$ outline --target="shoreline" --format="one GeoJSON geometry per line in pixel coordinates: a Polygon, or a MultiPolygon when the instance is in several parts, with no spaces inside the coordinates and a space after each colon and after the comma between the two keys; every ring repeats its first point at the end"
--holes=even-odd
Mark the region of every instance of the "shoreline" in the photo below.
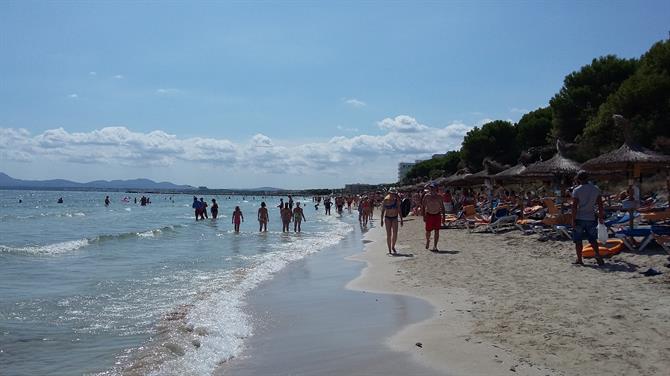
{"type": "Polygon", "coordinates": [[[390,374],[409,374],[423,376],[436,375],[432,369],[412,361],[409,355],[387,347],[384,341],[409,324],[424,320],[431,316],[431,306],[421,300],[405,296],[368,293],[346,289],[345,285],[360,274],[364,264],[348,260],[349,256],[362,252],[364,245],[363,238],[357,222],[350,222],[356,229],[339,243],[291,264],[252,291],[247,298],[247,311],[254,320],[254,334],[245,340],[245,348],[240,356],[220,365],[214,375],[306,375],[323,374],[328,375],[351,374],[373,375],[390,374]]]}
{"type": "MultiPolygon", "coordinates": [[[[442,374],[455,375],[499,375],[513,373],[521,375],[552,375],[557,373],[517,359],[507,350],[500,346],[473,335],[473,319],[464,314],[473,310],[486,298],[473,296],[461,288],[450,288],[448,292],[435,288],[425,289],[419,292],[415,286],[405,285],[396,277],[404,273],[400,268],[403,262],[415,257],[417,252],[413,252],[399,241],[398,251],[402,256],[391,257],[387,255],[385,233],[383,229],[378,227],[366,234],[366,240],[370,241],[362,254],[350,256],[348,259],[362,262],[366,264],[358,277],[348,283],[346,287],[356,291],[402,295],[425,300],[433,307],[433,315],[426,320],[408,325],[389,338],[385,343],[392,349],[410,354],[414,361],[429,367],[442,374]]],[[[420,221],[420,219],[408,217],[407,222],[420,221]]]]}
{"type": "Polygon", "coordinates": [[[670,298],[667,293],[670,283],[666,254],[660,250],[642,253],[624,252],[607,260],[607,266],[599,268],[589,259],[583,267],[573,266],[574,248],[571,242],[538,242],[535,235],[525,236],[517,231],[495,234],[453,230],[441,230],[440,253],[433,253],[423,249],[425,239],[421,217],[408,217],[399,232],[397,251],[414,257],[387,257],[384,231],[378,228],[368,233],[366,239],[371,240],[364,253],[350,258],[367,264],[359,277],[349,283],[347,288],[373,292],[399,294],[424,299],[434,307],[436,313],[430,318],[402,329],[386,342],[389,347],[412,355],[414,360],[450,375],[650,375],[663,374],[670,366],[670,349],[667,345],[667,334],[670,330],[670,298]],[[650,266],[663,271],[664,275],[648,278],[639,274],[650,266]]]}

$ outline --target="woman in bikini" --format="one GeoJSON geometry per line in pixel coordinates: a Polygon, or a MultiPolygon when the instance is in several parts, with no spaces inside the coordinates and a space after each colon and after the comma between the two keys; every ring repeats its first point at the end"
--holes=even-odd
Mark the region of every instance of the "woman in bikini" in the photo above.
{"type": "Polygon", "coordinates": [[[300,206],[299,202],[296,203],[296,208],[293,209],[294,231],[295,232],[301,232],[301,224],[302,220],[306,220],[303,210],[300,206]]]}
{"type": "Polygon", "coordinates": [[[258,219],[259,223],[259,232],[264,231],[262,232],[267,232],[267,224],[269,220],[269,216],[267,207],[265,202],[262,202],[257,214],[258,219]]]}
{"type": "Polygon", "coordinates": [[[398,221],[400,221],[400,225],[403,226],[403,219],[400,213],[401,201],[399,196],[394,188],[391,188],[388,193],[382,201],[381,224],[383,227],[385,224],[387,238],[388,254],[397,254],[395,247],[398,235],[398,221]]]}
{"type": "Polygon", "coordinates": [[[232,222],[234,225],[234,231],[239,234],[240,228],[240,223],[244,221],[244,217],[238,205],[237,207],[236,205],[235,210],[232,214],[232,222]]]}

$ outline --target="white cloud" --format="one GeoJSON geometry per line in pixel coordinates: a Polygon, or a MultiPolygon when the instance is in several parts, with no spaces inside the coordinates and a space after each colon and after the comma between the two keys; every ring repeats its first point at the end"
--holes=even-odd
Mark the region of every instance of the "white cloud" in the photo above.
{"type": "Polygon", "coordinates": [[[124,75],[118,74],[114,76],[113,77],[113,78],[118,79],[123,79],[126,77],[122,76],[124,75]]]}
{"type": "Polygon", "coordinates": [[[368,105],[364,102],[360,100],[353,98],[345,98],[344,101],[347,104],[353,107],[358,108],[364,107],[368,105]]]}
{"type": "Polygon", "coordinates": [[[411,133],[424,131],[429,128],[417,122],[416,119],[406,115],[400,115],[393,118],[386,118],[379,122],[378,121],[378,126],[382,129],[387,130],[392,132],[411,133]]]}
{"type": "Polygon", "coordinates": [[[97,72],[93,71],[91,71],[87,74],[89,74],[89,76],[97,76],[97,72]]]}
{"type": "Polygon", "coordinates": [[[93,164],[133,166],[141,165],[172,166],[179,162],[209,164],[219,167],[263,173],[272,172],[284,172],[296,174],[334,172],[372,163],[377,159],[391,160],[416,159],[459,148],[464,136],[474,126],[457,122],[441,127],[431,127],[421,124],[410,116],[402,115],[380,121],[378,126],[388,132],[378,135],[359,135],[347,137],[341,136],[322,141],[288,145],[282,141],[276,142],[266,135],[256,134],[245,142],[235,142],[225,139],[194,137],[184,138],[158,130],[146,133],[132,131],[125,127],[107,127],[87,132],[69,132],[62,128],[51,129],[35,135],[23,129],[0,128],[0,157],[17,161],[48,160],[93,164]]]}
{"type": "Polygon", "coordinates": [[[75,99],[79,98],[78,94],[74,93],[71,94],[70,95],[69,93],[68,98],[75,99]]]}
{"type": "Polygon", "coordinates": [[[174,88],[161,88],[156,90],[156,94],[166,96],[171,95],[175,95],[180,93],[182,92],[178,89],[174,88]]]}

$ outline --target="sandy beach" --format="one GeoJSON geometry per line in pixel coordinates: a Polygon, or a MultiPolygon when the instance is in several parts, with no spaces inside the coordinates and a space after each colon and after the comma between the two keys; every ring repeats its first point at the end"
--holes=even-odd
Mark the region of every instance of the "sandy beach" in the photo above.
{"type": "Polygon", "coordinates": [[[424,298],[435,307],[434,317],[406,327],[386,341],[392,349],[407,352],[416,360],[440,373],[455,375],[664,375],[670,368],[670,343],[667,335],[670,331],[670,271],[667,256],[660,248],[650,248],[641,254],[625,252],[607,260],[607,266],[596,268],[594,260],[586,260],[586,266],[573,266],[574,256],[573,243],[565,241],[540,242],[537,235],[523,235],[519,230],[500,234],[472,233],[466,230],[442,230],[439,246],[441,253],[433,253],[423,249],[424,241],[422,218],[408,217],[400,231],[397,250],[409,257],[391,257],[387,255],[384,232],[378,226],[367,233],[368,244],[365,253],[351,257],[368,263],[360,277],[349,283],[348,288],[370,292],[384,292],[424,298]],[[663,275],[651,277],[641,275],[649,266],[661,271],[663,275]]]}

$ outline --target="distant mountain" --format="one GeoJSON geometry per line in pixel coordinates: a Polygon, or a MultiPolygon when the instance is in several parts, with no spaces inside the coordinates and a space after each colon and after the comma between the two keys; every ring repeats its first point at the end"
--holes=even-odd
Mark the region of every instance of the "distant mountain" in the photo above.
{"type": "Polygon", "coordinates": [[[43,189],[66,188],[89,189],[155,189],[182,190],[193,189],[194,187],[187,185],[178,185],[168,182],[157,182],[147,179],[117,180],[108,181],[102,180],[93,181],[88,183],[81,183],[60,179],[37,181],[39,180],[27,180],[15,179],[0,171],[0,188],[30,188],[43,189]]]}

